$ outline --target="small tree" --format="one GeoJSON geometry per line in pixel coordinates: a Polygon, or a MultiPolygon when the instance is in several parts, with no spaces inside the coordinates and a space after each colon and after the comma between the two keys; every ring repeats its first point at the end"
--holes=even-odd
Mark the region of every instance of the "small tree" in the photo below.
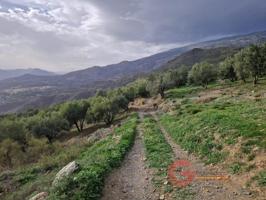
{"type": "Polygon", "coordinates": [[[23,123],[17,119],[9,120],[11,119],[5,119],[0,121],[0,143],[2,140],[9,139],[10,139],[17,142],[20,146],[21,145],[22,150],[25,151],[25,147],[27,146],[26,133],[27,133],[25,127],[23,123]]]}
{"type": "Polygon", "coordinates": [[[16,163],[22,160],[23,160],[23,155],[21,150],[21,146],[15,141],[11,139],[7,138],[9,139],[5,139],[1,142],[0,143],[0,166],[4,168],[12,168],[15,164],[16,163]]]}
{"type": "Polygon", "coordinates": [[[241,50],[241,51],[234,55],[233,61],[234,65],[234,68],[238,79],[244,81],[242,82],[246,82],[247,77],[248,78],[250,74],[248,68],[244,59],[245,55],[245,51],[243,50],[241,50]]]}
{"type": "Polygon", "coordinates": [[[171,85],[170,74],[171,73],[165,73],[160,75],[152,74],[148,79],[147,90],[148,90],[150,94],[155,95],[160,94],[160,95],[163,99],[165,96],[165,90],[171,85]]]}
{"type": "Polygon", "coordinates": [[[141,80],[137,80],[134,84],[135,91],[136,91],[135,93],[136,97],[143,97],[145,98],[149,96],[150,94],[148,90],[147,89],[147,81],[142,79],[141,80]]]}
{"type": "Polygon", "coordinates": [[[40,137],[45,137],[48,139],[49,143],[52,143],[53,139],[57,138],[63,130],[69,130],[69,125],[68,121],[58,116],[53,116],[55,117],[48,117],[39,121],[39,122],[32,127],[32,131],[35,136],[40,137]]]}
{"type": "Polygon", "coordinates": [[[229,57],[230,58],[225,59],[225,61],[221,62],[219,65],[219,77],[223,80],[228,79],[232,82],[236,81],[237,77],[236,74],[234,67],[234,63],[233,59],[229,57]]]}
{"type": "Polygon", "coordinates": [[[181,67],[176,70],[170,71],[170,79],[173,85],[176,87],[182,86],[186,84],[187,83],[189,68],[187,66],[183,65],[181,67]]]}
{"type": "Polygon", "coordinates": [[[189,79],[192,83],[201,85],[206,88],[207,88],[207,86],[210,82],[215,80],[217,76],[217,73],[213,66],[213,65],[210,64],[206,62],[202,62],[204,63],[198,63],[194,65],[189,73],[189,79]]]}
{"type": "Polygon", "coordinates": [[[122,92],[126,99],[128,99],[128,101],[133,101],[135,97],[136,96],[134,87],[130,86],[126,87],[122,89],[122,92]]]}
{"type": "Polygon", "coordinates": [[[62,109],[63,116],[66,118],[70,125],[70,126],[75,125],[78,131],[78,132],[82,132],[86,116],[86,114],[90,106],[88,102],[86,101],[79,101],[77,102],[73,102],[65,104],[62,109]]]}
{"type": "Polygon", "coordinates": [[[165,96],[165,91],[167,88],[169,84],[169,81],[171,80],[168,79],[169,77],[165,75],[161,75],[159,78],[158,89],[158,93],[160,94],[161,98],[164,98],[165,96]]]}
{"type": "Polygon", "coordinates": [[[129,101],[125,96],[121,94],[117,94],[114,98],[113,96],[113,103],[117,104],[118,108],[124,110],[124,111],[128,111],[128,107],[129,101]]]}
{"type": "Polygon", "coordinates": [[[253,78],[253,82],[255,86],[256,85],[258,81],[258,77],[262,75],[264,72],[264,56],[262,52],[263,49],[256,45],[251,45],[251,46],[245,49],[244,52],[245,50],[243,61],[244,59],[245,64],[250,72],[253,78]]]}
{"type": "Polygon", "coordinates": [[[92,105],[90,114],[94,116],[92,117],[86,117],[90,119],[92,118],[96,121],[98,122],[103,121],[108,125],[110,125],[113,121],[115,117],[119,110],[119,108],[117,104],[114,100],[115,99],[104,97],[95,97],[92,101],[92,105]]]}

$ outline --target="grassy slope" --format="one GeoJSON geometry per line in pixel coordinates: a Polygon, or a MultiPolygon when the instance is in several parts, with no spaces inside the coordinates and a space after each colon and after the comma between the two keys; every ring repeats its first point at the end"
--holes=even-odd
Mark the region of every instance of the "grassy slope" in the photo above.
{"type": "Polygon", "coordinates": [[[112,168],[119,166],[126,153],[134,142],[135,134],[136,132],[137,118],[134,114],[134,116],[119,128],[116,129],[114,134],[98,142],[88,149],[79,157],[78,162],[80,166],[80,171],[74,174],[64,181],[57,187],[52,190],[48,199],[80,199],[78,200],[87,199],[99,199],[106,175],[110,172],[112,168]]]}
{"type": "MultiPolygon", "coordinates": [[[[265,79],[260,85],[255,88],[250,84],[241,85],[237,84],[220,86],[212,85],[204,95],[209,95],[215,90],[221,90],[219,96],[206,102],[197,102],[198,97],[203,90],[197,87],[186,87],[179,89],[174,89],[167,92],[168,100],[176,102],[173,114],[166,114],[161,117],[161,122],[169,132],[174,140],[185,149],[196,154],[202,158],[208,163],[223,163],[228,170],[232,173],[240,173],[251,171],[261,170],[256,161],[256,156],[266,151],[266,100],[264,96],[266,89],[265,79]],[[233,148],[235,152],[232,155],[233,148]]],[[[265,172],[261,171],[256,177],[260,185],[265,185],[265,172]]]]}
{"type": "Polygon", "coordinates": [[[119,164],[125,153],[131,145],[134,139],[137,120],[135,114],[123,124],[120,128],[116,128],[114,135],[95,143],[81,141],[77,141],[77,143],[67,145],[66,143],[62,143],[57,142],[51,145],[56,147],[56,152],[49,156],[42,157],[37,163],[30,165],[26,165],[20,168],[11,171],[7,171],[0,174],[0,199],[13,200],[17,200],[26,199],[30,196],[39,192],[47,191],[51,190],[54,195],[49,196],[50,199],[64,199],[64,195],[69,195],[69,199],[94,199],[99,197],[101,192],[101,188],[103,184],[103,178],[106,173],[119,164]],[[77,160],[81,167],[81,170],[76,174],[78,183],[73,181],[73,177],[72,177],[64,182],[55,190],[50,188],[57,172],[68,163],[73,160],[77,160]],[[61,148],[62,145],[67,147],[61,148]]]}
{"type": "MultiPolygon", "coordinates": [[[[56,173],[65,165],[69,162],[76,158],[79,154],[87,148],[91,144],[83,144],[73,144],[62,149],[57,146],[56,148],[56,152],[48,156],[43,156],[37,163],[30,165],[26,165],[17,169],[11,171],[7,171],[0,174],[0,193],[2,193],[1,198],[9,200],[16,200],[25,199],[32,194],[37,191],[41,192],[43,191],[47,191],[52,182],[54,178],[56,173]]],[[[56,143],[50,146],[50,148],[54,148],[54,146],[59,145],[59,143],[56,143]]]]}

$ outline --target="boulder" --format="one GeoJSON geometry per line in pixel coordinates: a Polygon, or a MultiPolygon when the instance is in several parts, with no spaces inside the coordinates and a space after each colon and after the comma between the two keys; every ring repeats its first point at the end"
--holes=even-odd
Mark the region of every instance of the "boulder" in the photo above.
{"type": "Polygon", "coordinates": [[[30,200],[45,200],[48,195],[48,193],[46,192],[42,192],[38,194],[29,199],[30,200]]]}
{"type": "Polygon", "coordinates": [[[72,174],[77,170],[78,170],[79,166],[78,165],[75,161],[73,161],[71,162],[64,167],[57,173],[55,178],[52,184],[54,186],[56,186],[60,181],[61,180],[65,177],[66,177],[72,174]]]}

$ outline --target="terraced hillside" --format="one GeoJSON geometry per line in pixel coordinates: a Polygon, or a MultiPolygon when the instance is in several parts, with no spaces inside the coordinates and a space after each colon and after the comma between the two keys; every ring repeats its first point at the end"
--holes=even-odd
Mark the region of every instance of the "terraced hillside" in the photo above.
{"type": "Polygon", "coordinates": [[[93,135],[75,137],[62,143],[62,150],[58,149],[52,156],[47,156],[35,164],[0,174],[1,199],[28,199],[39,193],[44,195],[45,199],[134,199],[220,199],[265,199],[266,159],[266,82],[265,78],[255,88],[251,82],[246,84],[234,83],[213,84],[206,89],[199,87],[184,87],[168,90],[164,101],[158,97],[137,99],[131,103],[130,108],[138,112],[138,117],[128,113],[129,117],[103,134],[97,130],[93,135]],[[63,166],[74,159],[79,167],[73,174],[60,180],[56,185],[52,184],[57,173],[63,166]],[[182,162],[188,165],[182,167],[182,162]],[[158,109],[153,105],[157,104],[158,109]]]}

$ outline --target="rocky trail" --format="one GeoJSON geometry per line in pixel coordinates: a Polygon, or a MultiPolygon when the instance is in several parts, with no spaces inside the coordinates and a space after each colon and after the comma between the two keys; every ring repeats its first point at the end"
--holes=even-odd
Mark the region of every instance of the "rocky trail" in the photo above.
{"type": "Polygon", "coordinates": [[[123,162],[121,167],[113,171],[107,178],[105,182],[105,187],[104,187],[102,200],[154,200],[159,198],[156,198],[155,190],[152,184],[151,179],[152,175],[148,168],[146,168],[145,163],[145,156],[144,147],[142,143],[141,135],[141,131],[138,126],[138,132],[133,146],[130,152],[126,156],[123,162]]]}
{"type": "MultiPolygon", "coordinates": [[[[145,152],[141,136],[142,132],[139,124],[138,128],[138,132],[133,146],[131,150],[127,155],[124,160],[121,167],[113,171],[107,178],[105,182],[105,187],[104,187],[102,200],[141,200],[139,199],[151,200],[160,199],[160,195],[156,194],[155,189],[152,183],[152,173],[150,169],[145,166],[145,152]]],[[[193,195],[192,199],[200,200],[246,200],[255,199],[250,192],[244,189],[230,180],[205,180],[203,177],[203,180],[194,180],[184,189],[193,195]]],[[[141,122],[143,119],[143,115],[152,115],[157,122],[162,133],[173,150],[176,160],[187,160],[191,165],[191,170],[195,171],[197,175],[202,177],[222,175],[227,175],[225,173],[215,166],[205,166],[202,161],[201,161],[191,154],[189,154],[180,148],[180,146],[175,143],[165,129],[159,122],[157,115],[153,112],[146,112],[142,113],[139,113],[141,122]]],[[[184,196],[177,199],[191,199],[184,196]]]]}

